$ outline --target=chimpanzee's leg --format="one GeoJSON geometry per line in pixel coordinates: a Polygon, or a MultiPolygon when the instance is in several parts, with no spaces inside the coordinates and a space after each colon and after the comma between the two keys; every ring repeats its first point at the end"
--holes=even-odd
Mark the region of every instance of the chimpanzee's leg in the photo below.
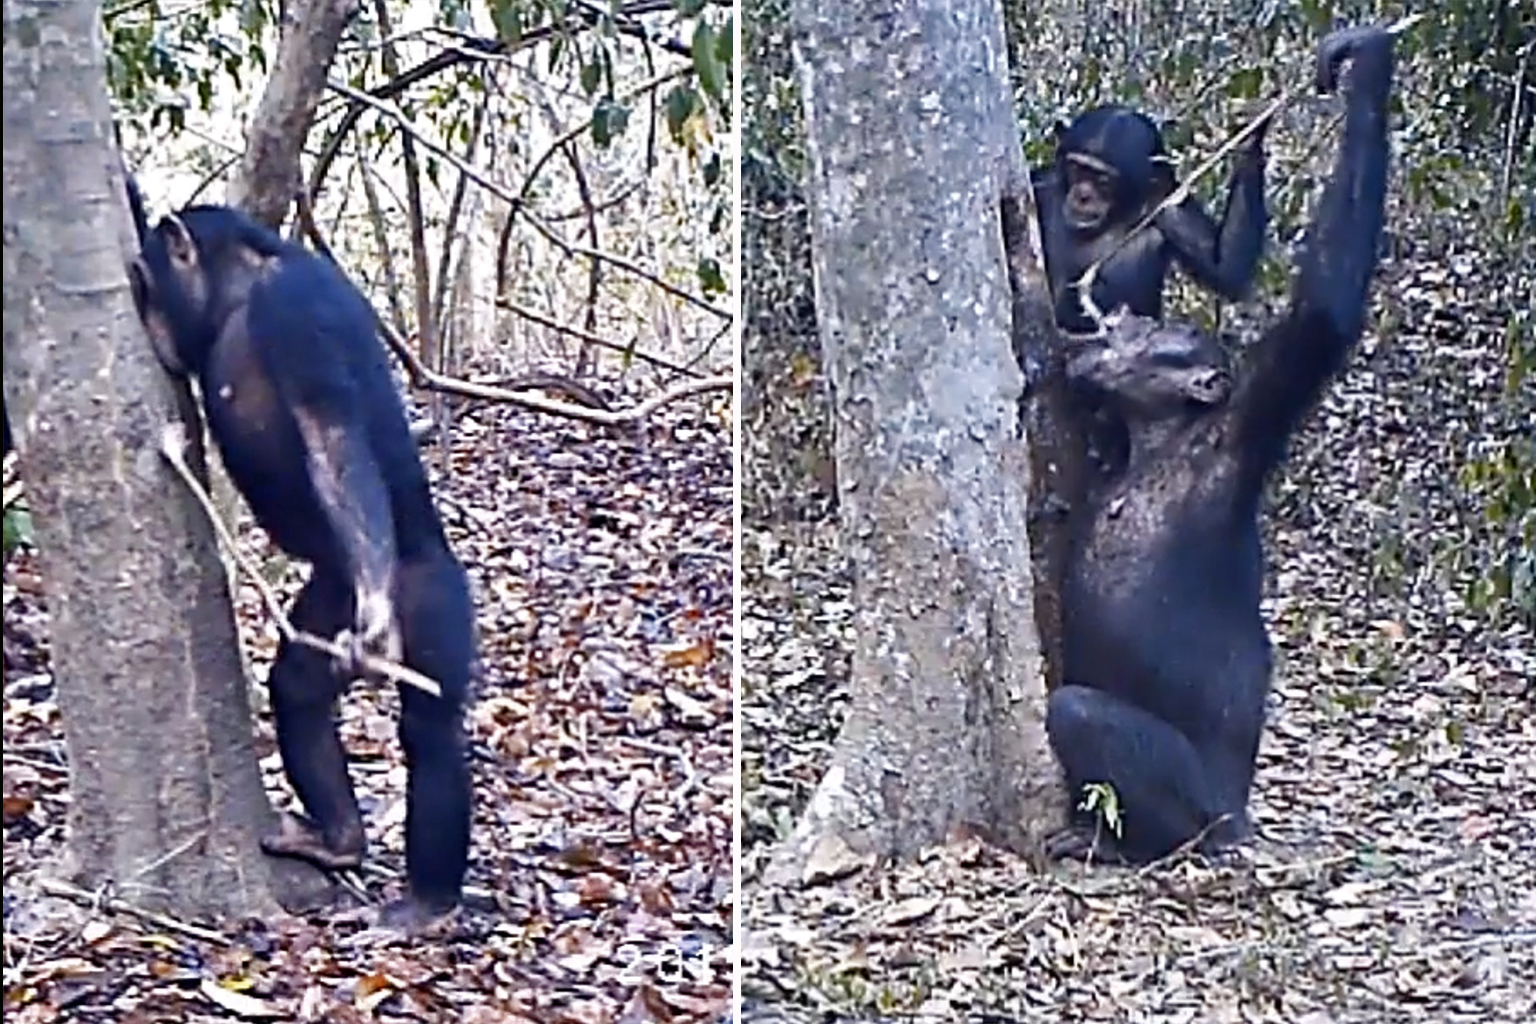
{"type": "Polygon", "coordinates": [[[1084,813],[1076,808],[1085,784],[1108,783],[1117,794],[1123,833],[1110,844],[1127,859],[1143,863],[1167,855],[1198,836],[1220,818],[1208,766],[1193,744],[1176,727],[1113,695],[1081,685],[1062,685],[1050,695],[1046,725],[1052,748],[1064,770],[1074,808],[1073,817],[1082,822],[1084,813]]]}
{"type": "Polygon", "coordinates": [[[400,734],[408,771],[406,839],[409,896],[385,910],[385,923],[404,927],[424,923],[458,905],[468,858],[471,811],[471,787],[462,718],[476,656],[473,609],[466,574],[454,556],[442,547],[403,558],[396,569],[395,605],[400,625],[405,663],[439,683],[443,695],[439,699],[410,686],[402,686],[400,734]]]}
{"type": "MultiPolygon", "coordinates": [[[[302,858],[332,870],[360,865],[365,847],[365,833],[337,729],[336,700],[346,681],[336,677],[331,658],[322,652],[284,640],[268,677],[279,749],[286,775],[309,816],[307,820],[286,819],[282,833],[262,839],[262,848],[269,854],[302,858]]],[[[328,638],[352,622],[351,591],[343,579],[317,570],[294,603],[289,617],[297,630],[328,638]]]]}

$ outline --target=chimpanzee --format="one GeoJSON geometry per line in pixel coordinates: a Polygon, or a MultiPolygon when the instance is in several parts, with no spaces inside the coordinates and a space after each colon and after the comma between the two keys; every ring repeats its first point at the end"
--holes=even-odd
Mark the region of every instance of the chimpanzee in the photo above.
{"type": "MultiPolygon", "coordinates": [[[[1096,307],[1105,312],[1123,308],[1142,317],[1162,319],[1164,285],[1170,266],[1177,261],[1195,281],[1224,298],[1239,299],[1250,289],[1263,248],[1268,218],[1264,192],[1264,140],[1268,122],[1256,129],[1233,170],[1222,224],[1218,226],[1194,197],[1163,210],[1131,238],[1126,237],[1176,186],[1161,132],[1148,116],[1120,105],[1103,105],[1079,115],[1071,124],[1058,124],[1055,161],[1033,173],[1046,265],[1057,322],[1063,330],[1076,333],[1096,332],[1098,325],[1083,305],[1077,282],[1092,264],[1103,258],[1090,290],[1096,307]]],[[[1084,397],[1076,406],[1097,468],[1112,472],[1124,466],[1128,441],[1123,423],[1097,403],[1084,397]]]]}
{"type": "Polygon", "coordinates": [[[471,797],[462,715],[476,658],[473,613],[466,573],[450,549],[366,300],[338,267],[225,206],[194,206],[162,219],[149,234],[132,275],[136,304],[159,357],[171,372],[197,378],[209,426],[230,475],[260,524],[281,549],[312,564],[313,574],[290,610],[295,628],[324,637],[337,636],[354,655],[342,665],[304,645],[282,642],[269,678],[280,757],[309,818],[292,818],[262,845],[271,854],[303,858],[328,868],[357,866],[365,850],[363,825],[334,720],[334,704],[363,651],[396,658],[440,684],[442,698],[402,686],[400,735],[408,769],[406,843],[409,895],[385,909],[385,923],[407,927],[427,922],[459,904],[468,855],[471,797]]]}
{"type": "MultiPolygon", "coordinates": [[[[1316,79],[1322,92],[1335,90],[1344,60],[1353,60],[1345,92],[1346,118],[1339,155],[1314,215],[1287,312],[1254,344],[1235,378],[1228,377],[1222,347],[1195,328],[1133,316],[1113,318],[1105,337],[1068,354],[1067,380],[1106,399],[1129,426],[1131,445],[1128,465],[1100,483],[1068,523],[1072,546],[1064,589],[1065,683],[1050,695],[1046,729],[1075,801],[1087,783],[1109,783],[1118,795],[1123,833],[1108,851],[1135,862],[1157,859],[1189,843],[1201,850],[1219,850],[1248,832],[1247,807],[1271,673],[1271,648],[1259,610],[1264,562],[1257,516],[1266,479],[1283,461],[1292,435],[1360,337],[1382,223],[1388,156],[1386,111],[1393,70],[1392,36],[1384,29],[1365,27],[1334,32],[1320,44],[1316,79]]],[[[1092,814],[1074,811],[1076,828],[1055,852],[1081,848],[1092,814]]]]}
{"type": "Polygon", "coordinates": [[[1168,208],[1132,238],[1124,239],[1129,231],[1176,187],[1160,129],[1146,115],[1119,105],[1103,105],[1081,114],[1070,125],[1058,124],[1055,162],[1036,170],[1033,177],[1047,267],[1058,324],[1066,331],[1089,333],[1098,327],[1081,303],[1076,282],[1092,263],[1114,250],[1097,272],[1092,290],[1094,304],[1104,312],[1122,306],[1138,316],[1162,319],[1164,285],[1170,265],[1176,261],[1201,285],[1228,299],[1241,299],[1251,286],[1263,247],[1268,217],[1264,194],[1264,139],[1268,122],[1256,130],[1233,171],[1222,224],[1218,226],[1194,197],[1168,208]]]}

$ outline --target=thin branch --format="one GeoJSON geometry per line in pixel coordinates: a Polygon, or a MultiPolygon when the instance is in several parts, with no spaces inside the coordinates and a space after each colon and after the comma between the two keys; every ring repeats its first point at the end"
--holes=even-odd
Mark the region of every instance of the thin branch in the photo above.
{"type": "MultiPolygon", "coordinates": [[[[257,588],[284,640],[304,645],[340,660],[350,659],[353,654],[340,644],[297,630],[282,609],[278,598],[259,570],[240,549],[229,529],[223,522],[206,491],[186,463],[184,456],[187,440],[184,424],[167,424],[162,436],[160,452],[172,465],[198,501],[224,547],[257,588]]],[[[358,661],[366,671],[386,677],[397,683],[413,686],[437,697],[443,696],[438,683],[407,667],[364,651],[358,661]]]]}
{"type": "MultiPolygon", "coordinates": [[[[375,323],[382,338],[405,367],[413,386],[463,397],[516,404],[529,409],[608,426],[626,425],[642,419],[669,402],[695,394],[734,389],[734,377],[720,376],[695,379],[658,394],[634,407],[616,412],[573,405],[537,395],[457,379],[426,367],[407,341],[375,311],[375,323]]],[[[317,250],[331,262],[339,264],[313,217],[311,203],[299,203],[298,210],[306,231],[317,250]]]]}
{"type": "Polygon", "coordinates": [[[591,332],[565,324],[537,311],[505,299],[499,299],[494,303],[498,308],[506,310],[532,322],[591,344],[617,352],[681,375],[696,377],[702,375],[689,367],[637,349],[630,344],[614,341],[591,332]]]}
{"type": "MultiPolygon", "coordinates": [[[[466,48],[432,56],[395,79],[371,90],[369,96],[384,101],[398,96],[417,83],[471,60],[501,56],[548,41],[572,28],[571,19],[526,31],[515,43],[469,36],[462,36],[466,48]]],[[[365,103],[354,101],[349,106],[318,158],[311,177],[311,191],[317,193],[339,151],[343,138],[348,135],[367,107],[365,103]]],[[[620,10],[620,14],[635,18],[672,9],[675,0],[640,0],[620,10]]],[[[679,56],[691,57],[691,49],[679,46],[679,56]]],[[[590,18],[582,18],[578,21],[584,25],[592,23],[590,18]]]]}
{"type": "MultiPolygon", "coordinates": [[[[393,104],[377,100],[343,82],[331,80],[329,84],[333,90],[367,105],[396,122],[402,130],[413,135],[417,142],[460,170],[470,179],[517,210],[523,201],[509,190],[492,180],[483,172],[416,130],[409,118],[393,104]]],[[[580,255],[592,259],[601,259],[642,279],[665,291],[722,319],[732,320],[732,313],[670,282],[624,257],[591,249],[568,242],[525,210],[529,222],[567,255],[580,255]]]]}
{"type": "MultiPolygon", "coordinates": [[[[399,281],[372,164],[367,154],[366,141],[358,140],[357,153],[374,238],[382,263],[387,299],[395,328],[403,333],[407,328],[404,311],[401,302],[399,281]]],[[[311,192],[306,191],[301,200],[300,221],[307,216],[312,218],[313,212],[309,205],[311,192]]]]}
{"type": "Polygon", "coordinates": [[[90,892],[53,878],[41,878],[38,883],[40,889],[49,895],[67,899],[90,908],[100,908],[113,912],[135,917],[164,930],[174,932],[222,946],[231,946],[231,940],[221,933],[182,921],[164,914],[145,910],[123,900],[90,892]]]}

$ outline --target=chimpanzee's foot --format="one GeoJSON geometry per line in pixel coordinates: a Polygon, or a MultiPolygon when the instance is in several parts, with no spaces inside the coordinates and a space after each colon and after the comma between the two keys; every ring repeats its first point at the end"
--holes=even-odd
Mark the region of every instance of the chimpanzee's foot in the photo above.
{"type": "Polygon", "coordinates": [[[322,831],[307,817],[294,814],[283,814],[279,833],[261,838],[261,850],[270,855],[304,860],[327,870],[342,870],[360,867],[363,859],[364,839],[360,827],[355,836],[328,843],[322,831]]]}
{"type": "Polygon", "coordinates": [[[427,901],[413,895],[408,894],[384,906],[379,916],[378,926],[410,934],[424,930],[452,915],[458,906],[458,902],[427,901]]]}

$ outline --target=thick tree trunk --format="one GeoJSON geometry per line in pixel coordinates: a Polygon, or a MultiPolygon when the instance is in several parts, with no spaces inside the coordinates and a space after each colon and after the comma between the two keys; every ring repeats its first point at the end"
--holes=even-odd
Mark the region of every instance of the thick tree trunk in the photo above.
{"type": "Polygon", "coordinates": [[[135,318],[124,275],[132,234],[112,141],[99,4],[90,0],[5,0],[4,101],[4,391],[25,451],[21,469],[35,524],[50,616],[52,666],[71,765],[68,877],[90,887],[110,883],[127,899],[189,915],[249,914],[310,904],[327,891],[322,875],[293,862],[268,861],[259,851],[258,836],[275,822],[259,776],[230,600],[210,528],[201,511],[157,453],[163,425],[177,418],[177,400],[135,318]]]}
{"type": "Polygon", "coordinates": [[[295,0],[283,7],[277,59],[249,129],[239,174],[229,187],[226,201],[275,229],[282,224],[302,183],[300,157],[343,32],[359,6],[359,0],[295,0]]]}
{"type": "Polygon", "coordinates": [[[938,5],[882,4],[861,0],[800,0],[794,10],[811,163],[812,241],[820,334],[836,392],[836,456],[844,539],[855,569],[857,620],[849,714],[829,771],[795,835],[778,853],[767,877],[780,884],[851,854],[906,857],[968,826],[1021,851],[1059,824],[1061,788],[1045,742],[1043,670],[1034,626],[1026,513],[1030,466],[1019,433],[1020,374],[1010,351],[1013,309],[998,210],[1020,161],[1006,88],[1003,34],[995,0],[954,0],[938,5]]]}

